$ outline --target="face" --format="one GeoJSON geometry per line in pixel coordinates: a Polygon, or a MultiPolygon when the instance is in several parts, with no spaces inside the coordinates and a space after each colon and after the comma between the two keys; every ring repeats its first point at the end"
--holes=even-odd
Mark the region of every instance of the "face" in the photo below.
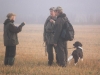
{"type": "Polygon", "coordinates": [[[57,16],[57,11],[55,11],[55,15],[57,16]]]}
{"type": "Polygon", "coordinates": [[[52,10],[50,10],[50,14],[52,17],[56,16],[54,11],[52,10]]]}
{"type": "Polygon", "coordinates": [[[15,20],[15,18],[17,17],[13,16],[9,19],[12,20],[16,21],[15,20]]]}
{"type": "Polygon", "coordinates": [[[58,11],[55,11],[55,15],[58,16],[59,15],[58,11]]]}

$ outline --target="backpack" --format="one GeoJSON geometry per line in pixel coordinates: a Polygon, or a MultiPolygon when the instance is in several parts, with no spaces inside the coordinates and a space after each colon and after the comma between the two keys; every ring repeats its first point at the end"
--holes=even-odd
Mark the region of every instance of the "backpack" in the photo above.
{"type": "Polygon", "coordinates": [[[63,40],[68,41],[72,41],[74,38],[74,30],[72,25],[67,18],[63,18],[64,23],[62,28],[61,37],[63,40]]]}

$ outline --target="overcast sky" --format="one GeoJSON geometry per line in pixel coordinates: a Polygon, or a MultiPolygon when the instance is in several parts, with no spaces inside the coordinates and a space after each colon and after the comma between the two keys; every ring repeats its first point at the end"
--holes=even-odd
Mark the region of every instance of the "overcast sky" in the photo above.
{"type": "Polygon", "coordinates": [[[16,22],[26,21],[28,22],[32,21],[34,22],[30,22],[33,23],[35,22],[32,19],[40,17],[38,18],[40,18],[44,20],[49,14],[49,9],[50,7],[54,7],[61,6],[66,14],[69,16],[67,17],[71,17],[71,15],[78,14],[99,14],[100,12],[100,0],[0,0],[0,22],[3,22],[4,19],[6,19],[6,14],[10,12],[12,12],[16,14],[17,15],[16,22]]]}

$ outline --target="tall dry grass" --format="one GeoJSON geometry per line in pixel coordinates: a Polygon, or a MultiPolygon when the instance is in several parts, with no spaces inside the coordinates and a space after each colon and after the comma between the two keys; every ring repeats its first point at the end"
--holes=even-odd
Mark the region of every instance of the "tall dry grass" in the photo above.
{"type": "MultiPolygon", "coordinates": [[[[18,34],[20,43],[17,47],[17,51],[16,58],[14,66],[10,67],[11,66],[4,66],[3,61],[4,60],[5,48],[3,44],[3,27],[4,26],[0,25],[0,75],[100,75],[100,26],[98,25],[74,25],[75,33],[75,39],[73,41],[69,42],[68,43],[68,48],[72,48],[74,46],[72,45],[75,41],[79,40],[78,41],[82,42],[84,50],[84,60],[83,62],[79,61],[80,62],[76,65],[78,66],[74,66],[73,61],[69,64],[68,65],[66,68],[62,68],[57,65],[54,59],[54,63],[53,66],[49,67],[47,64],[47,56],[45,56],[45,51],[43,45],[43,36],[42,38],[43,32],[43,25],[27,25],[24,27],[22,32],[18,34]]],[[[68,52],[69,52],[68,54],[70,55],[74,49],[69,49],[68,52]]]]}

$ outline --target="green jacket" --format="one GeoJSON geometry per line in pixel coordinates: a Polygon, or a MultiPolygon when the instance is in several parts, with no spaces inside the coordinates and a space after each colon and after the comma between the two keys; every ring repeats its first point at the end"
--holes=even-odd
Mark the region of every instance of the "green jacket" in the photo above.
{"type": "Polygon", "coordinates": [[[44,32],[43,37],[44,35],[44,41],[49,44],[53,44],[54,40],[54,31],[55,23],[51,23],[50,20],[50,19],[54,19],[52,20],[56,21],[56,17],[52,18],[53,17],[49,16],[46,21],[44,25],[44,32]]]}
{"type": "Polygon", "coordinates": [[[4,46],[14,46],[19,44],[18,39],[17,33],[18,33],[22,30],[22,26],[20,25],[19,27],[15,26],[13,22],[15,22],[8,19],[6,21],[5,19],[4,26],[4,36],[3,34],[4,38],[4,46]]]}

